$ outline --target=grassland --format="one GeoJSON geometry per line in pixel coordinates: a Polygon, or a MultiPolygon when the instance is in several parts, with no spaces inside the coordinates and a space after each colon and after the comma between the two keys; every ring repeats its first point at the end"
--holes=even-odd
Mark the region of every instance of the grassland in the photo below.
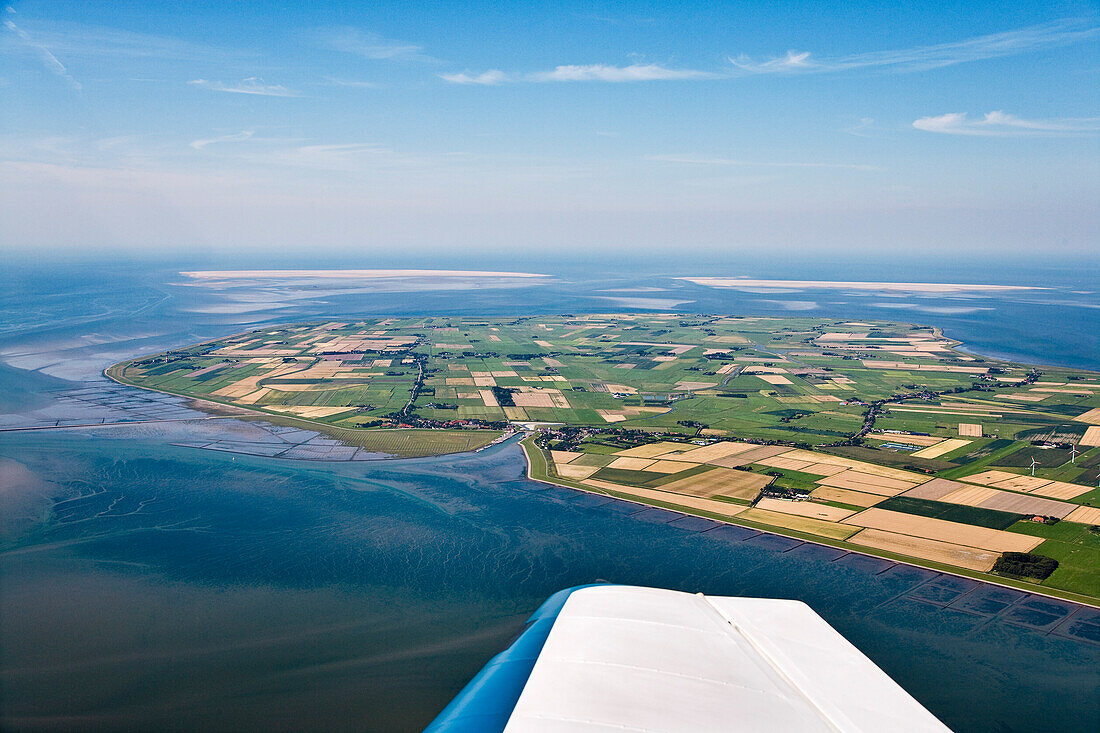
{"type": "Polygon", "coordinates": [[[1100,439],[1100,375],[1061,368],[1034,368],[967,355],[935,328],[898,323],[665,314],[607,314],[496,319],[439,317],[294,324],[257,330],[115,365],[107,373],[118,381],[206,401],[270,420],[303,425],[380,453],[408,457],[474,449],[519,426],[539,435],[525,446],[535,478],[937,567],[987,576],[1000,553],[1022,547],[1058,560],[1059,568],[1040,584],[1048,592],[1081,598],[1100,598],[1100,536],[1092,528],[1100,502],[1100,439]]]}

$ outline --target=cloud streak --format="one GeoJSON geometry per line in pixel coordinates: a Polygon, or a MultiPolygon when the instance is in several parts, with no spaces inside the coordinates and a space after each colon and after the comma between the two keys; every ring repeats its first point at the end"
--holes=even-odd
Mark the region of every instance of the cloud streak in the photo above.
{"type": "Polygon", "coordinates": [[[1100,132],[1100,118],[1067,118],[1043,120],[1030,120],[1017,117],[1002,111],[987,112],[982,119],[969,119],[967,113],[949,113],[938,116],[923,117],[911,123],[914,128],[927,132],[958,135],[979,136],[1072,135],[1100,132]]]}
{"type": "MultiPolygon", "coordinates": [[[[46,45],[37,42],[25,31],[8,18],[3,21],[3,26],[16,35],[25,46],[33,50],[37,54],[47,70],[64,81],[76,91],[82,90],[82,85],[71,76],[67,69],[57,58],[46,45]]],[[[9,7],[5,10],[9,14],[14,14],[14,10],[9,7]]]]}
{"type": "Polygon", "coordinates": [[[622,83],[719,78],[720,74],[692,69],[677,69],[655,64],[634,64],[623,66],[600,64],[584,65],[560,65],[551,70],[519,74],[508,74],[499,70],[491,70],[478,74],[467,72],[438,75],[445,81],[458,84],[485,85],[497,85],[507,83],[536,83],[591,82],[622,83]]]}
{"type": "Polygon", "coordinates": [[[190,85],[213,91],[242,94],[279,97],[296,97],[301,96],[299,92],[280,85],[273,85],[265,84],[262,79],[255,77],[249,77],[237,83],[231,84],[226,84],[222,82],[203,79],[197,79],[186,82],[190,85]]]}
{"type": "Polygon", "coordinates": [[[253,137],[254,131],[250,130],[246,130],[238,133],[229,134],[211,138],[195,140],[190,143],[190,147],[196,150],[201,150],[212,144],[230,142],[240,142],[249,140],[253,137]]]}
{"type": "Polygon", "coordinates": [[[1100,27],[1077,20],[1063,20],[1005,32],[976,37],[956,42],[878,52],[872,52],[836,57],[814,58],[810,52],[787,51],[787,55],[761,61],[755,61],[743,55],[729,60],[736,70],[743,74],[791,74],[839,72],[870,68],[895,68],[902,71],[922,71],[964,63],[1008,56],[1046,48],[1063,46],[1100,36],[1100,27]]]}
{"type": "Polygon", "coordinates": [[[361,31],[355,28],[344,27],[320,32],[315,34],[322,44],[334,50],[355,55],[374,60],[390,60],[394,61],[435,63],[440,60],[425,53],[422,46],[408,42],[387,38],[376,33],[361,31]]]}

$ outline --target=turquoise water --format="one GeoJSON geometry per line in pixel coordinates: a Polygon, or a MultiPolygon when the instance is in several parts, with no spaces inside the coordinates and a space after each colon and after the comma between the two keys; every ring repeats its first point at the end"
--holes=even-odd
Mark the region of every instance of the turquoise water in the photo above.
{"type": "MultiPolygon", "coordinates": [[[[519,448],[507,444],[473,455],[395,462],[288,461],[180,447],[189,439],[257,440],[258,427],[218,420],[0,433],[0,727],[7,729],[414,730],[426,724],[491,656],[507,645],[542,599],[560,588],[600,580],[727,594],[796,598],[807,602],[943,720],[958,731],[1093,731],[1100,725],[1100,612],[853,554],[614,502],[527,481],[519,448]]],[[[252,323],[354,313],[563,311],[580,309],[594,290],[621,285],[575,279],[539,289],[318,295],[284,309],[226,312],[226,300],[171,285],[171,277],[105,270],[79,280],[63,273],[9,287],[0,298],[0,359],[19,368],[0,368],[0,426],[116,421],[151,414],[196,415],[171,397],[162,403],[128,390],[99,400],[102,367],[128,356],[242,330],[252,323]]],[[[765,310],[775,294],[718,302],[691,288],[696,310],[765,310]]],[[[1026,305],[1010,299],[989,305],[1012,321],[1026,305]]],[[[1097,360],[1089,332],[1075,333],[1082,343],[1075,358],[1097,360]]],[[[1002,323],[1005,333],[1042,328],[1002,323]]]]}

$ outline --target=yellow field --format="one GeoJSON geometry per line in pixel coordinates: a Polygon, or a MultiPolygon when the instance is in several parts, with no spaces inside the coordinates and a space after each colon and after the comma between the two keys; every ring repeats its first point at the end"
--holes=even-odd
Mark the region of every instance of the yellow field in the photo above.
{"type": "Polygon", "coordinates": [[[916,484],[924,481],[928,478],[920,474],[904,470],[891,468],[856,460],[822,453],[817,453],[800,449],[795,449],[782,453],[783,457],[825,464],[842,466],[846,468],[855,469],[863,473],[898,479],[916,484]]]}
{"type": "Polygon", "coordinates": [[[645,470],[651,472],[670,474],[677,473],[695,466],[696,464],[674,460],[660,459],[647,466],[645,470]]]}
{"type": "Polygon", "coordinates": [[[267,405],[263,408],[274,411],[291,414],[307,418],[315,418],[328,417],[343,412],[347,412],[356,408],[341,406],[296,406],[274,405],[267,405]]]}
{"type": "Polygon", "coordinates": [[[568,464],[554,465],[554,470],[556,474],[562,477],[577,480],[581,480],[586,479],[598,470],[600,466],[584,466],[568,464]]]}
{"type": "Polygon", "coordinates": [[[752,508],[739,513],[739,518],[754,521],[762,524],[790,529],[820,536],[841,540],[848,538],[856,532],[857,528],[846,525],[762,509],[752,508]]]}
{"type": "Polygon", "coordinates": [[[722,441],[707,446],[697,447],[675,456],[663,456],[680,461],[687,461],[695,463],[709,463],[715,460],[746,452],[758,447],[752,444],[727,441],[722,441]]]}
{"type": "Polygon", "coordinates": [[[956,544],[997,552],[1029,552],[1045,540],[1039,538],[933,518],[907,514],[872,507],[842,521],[848,524],[956,544]]]}
{"type": "Polygon", "coordinates": [[[960,436],[979,438],[983,437],[983,427],[981,424],[965,423],[960,423],[958,427],[958,432],[960,436]]]}
{"type": "Polygon", "coordinates": [[[553,461],[555,465],[568,463],[584,454],[580,452],[567,451],[551,450],[550,452],[553,461]]]}
{"type": "Polygon", "coordinates": [[[755,504],[756,508],[779,512],[792,515],[812,518],[832,522],[837,522],[857,512],[810,501],[790,501],[765,497],[755,504]]]}
{"type": "Polygon", "coordinates": [[[939,500],[945,502],[969,506],[978,506],[983,502],[996,496],[1001,493],[1006,493],[993,488],[978,486],[965,486],[944,496],[939,500]]]}
{"type": "Polygon", "coordinates": [[[608,466],[610,468],[632,470],[639,471],[647,469],[647,467],[655,463],[652,459],[630,457],[623,456],[614,459],[608,466]]]}
{"type": "Polygon", "coordinates": [[[849,543],[892,552],[902,555],[934,561],[980,571],[987,571],[991,570],[1000,553],[939,541],[915,537],[874,529],[865,529],[847,539],[849,543]]]}

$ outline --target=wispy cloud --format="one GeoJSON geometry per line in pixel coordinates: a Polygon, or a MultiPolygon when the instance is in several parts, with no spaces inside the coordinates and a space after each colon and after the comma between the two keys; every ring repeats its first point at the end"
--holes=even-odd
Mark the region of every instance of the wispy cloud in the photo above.
{"type": "Polygon", "coordinates": [[[326,83],[332,86],[336,86],[350,88],[361,88],[368,89],[378,88],[379,84],[372,82],[360,80],[337,78],[326,76],[323,78],[326,83]]]}
{"type": "Polygon", "coordinates": [[[478,74],[468,72],[445,74],[439,74],[440,78],[450,83],[465,84],[495,85],[504,83],[601,82],[617,83],[718,78],[718,74],[699,70],[671,68],[657,64],[634,64],[623,66],[593,64],[589,65],[560,65],[551,70],[521,74],[508,74],[499,70],[491,70],[478,74]]]}
{"type": "Polygon", "coordinates": [[[422,46],[412,43],[388,38],[373,32],[365,32],[355,28],[345,27],[318,31],[313,34],[321,44],[338,51],[352,54],[375,60],[385,60],[434,63],[440,61],[425,53],[422,46]]]}
{"type": "Polygon", "coordinates": [[[810,162],[777,162],[742,160],[691,155],[666,154],[668,155],[652,155],[645,158],[650,161],[703,166],[734,167],[765,167],[788,168],[821,168],[867,170],[880,170],[877,166],[862,164],[853,164],[810,162]]]}
{"type": "Polygon", "coordinates": [[[16,36],[24,46],[34,51],[44,65],[46,69],[56,76],[64,80],[70,86],[79,92],[82,88],[81,84],[72,77],[66,68],[57,58],[46,45],[33,39],[27,32],[18,26],[10,17],[16,13],[10,6],[5,9],[5,14],[9,16],[3,22],[4,27],[16,36]]]}
{"type": "Polygon", "coordinates": [[[193,140],[190,144],[190,147],[196,150],[201,150],[212,144],[230,142],[239,142],[251,139],[255,131],[249,130],[239,132],[210,138],[193,140]]]}
{"type": "Polygon", "coordinates": [[[738,72],[756,74],[792,74],[837,72],[867,68],[892,67],[904,71],[920,71],[969,62],[1014,55],[1044,48],[1068,45],[1100,35],[1100,27],[1080,20],[1064,20],[1005,32],[975,37],[963,41],[887,51],[862,53],[845,56],[816,58],[806,51],[789,51],[783,56],[757,61],[743,55],[729,60],[738,72]]]}
{"type": "Polygon", "coordinates": [[[510,81],[509,77],[503,72],[498,70],[490,70],[479,74],[472,74],[468,72],[456,73],[440,74],[439,78],[451,83],[473,85],[496,85],[510,81]]]}
{"type": "Polygon", "coordinates": [[[213,91],[264,96],[285,97],[296,97],[301,96],[299,92],[280,85],[273,85],[265,84],[262,79],[255,77],[249,77],[239,82],[228,84],[222,82],[203,79],[196,79],[187,82],[188,84],[213,91]]]}
{"type": "Polygon", "coordinates": [[[1023,119],[1001,111],[988,112],[982,119],[969,119],[967,113],[949,113],[938,116],[923,117],[913,122],[913,127],[923,131],[948,134],[978,136],[1010,136],[1076,134],[1100,132],[1100,118],[1069,118],[1038,120],[1023,119]]]}
{"type": "Polygon", "coordinates": [[[551,71],[535,73],[527,76],[530,81],[543,82],[580,82],[589,81],[612,82],[630,82],[713,78],[716,74],[690,69],[674,69],[655,64],[634,64],[622,67],[610,65],[595,64],[593,65],[561,65],[551,71]]]}

